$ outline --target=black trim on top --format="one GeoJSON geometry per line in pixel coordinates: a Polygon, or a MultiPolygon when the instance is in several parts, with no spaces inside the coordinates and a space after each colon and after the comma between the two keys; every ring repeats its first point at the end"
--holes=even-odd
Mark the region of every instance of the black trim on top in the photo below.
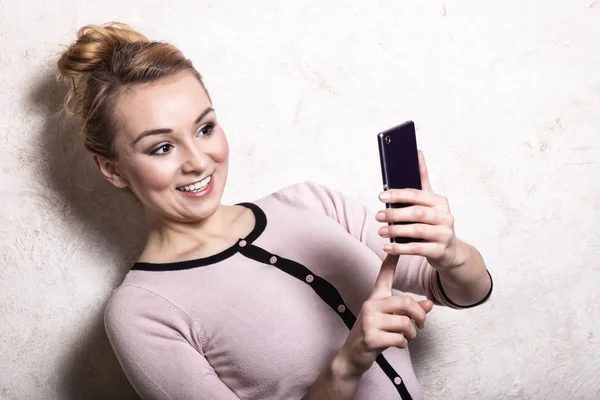
{"type": "MultiPolygon", "coordinates": [[[[320,298],[333,309],[350,330],[354,325],[357,319],[348,308],[336,288],[326,280],[314,274],[306,267],[292,260],[280,257],[252,244],[266,230],[267,219],[263,210],[256,204],[245,202],[237,204],[251,209],[255,217],[255,228],[244,238],[238,240],[235,244],[221,252],[208,257],[167,263],[136,262],[131,269],[158,272],[183,270],[211,265],[222,261],[234,255],[238,252],[247,257],[261,263],[271,265],[309,285],[320,298]],[[311,275],[311,279],[307,281],[307,275],[311,275]]],[[[385,358],[382,353],[376,357],[376,362],[390,380],[400,395],[402,400],[413,400],[406,387],[403,380],[385,358]]]]}
{"type": "Polygon", "coordinates": [[[246,202],[237,204],[248,208],[253,212],[255,219],[255,224],[254,228],[245,238],[238,240],[235,244],[219,253],[207,257],[175,262],[163,263],[137,262],[132,266],[131,270],[138,270],[158,272],[183,270],[215,264],[224,260],[236,254],[239,250],[239,241],[244,240],[248,243],[255,241],[265,230],[267,223],[266,215],[260,207],[252,203],[246,202]]]}
{"type": "Polygon", "coordinates": [[[396,387],[396,388],[400,395],[402,400],[412,400],[412,396],[411,396],[406,387],[403,380],[401,382],[398,386],[394,383],[395,377],[400,377],[399,375],[388,362],[381,352],[376,358],[376,362],[396,387]]]}
{"type": "Polygon", "coordinates": [[[247,257],[262,263],[271,265],[296,278],[304,283],[309,285],[323,301],[331,307],[342,319],[348,328],[351,329],[355,323],[356,319],[348,309],[343,299],[335,287],[326,280],[314,274],[306,267],[296,262],[270,253],[259,247],[253,245],[249,245],[240,249],[240,252],[247,257]],[[277,258],[276,264],[271,264],[270,260],[273,255],[277,258]],[[307,275],[312,275],[313,279],[309,284],[306,280],[307,275]],[[341,312],[337,310],[340,305],[345,306],[345,311],[341,312]]]}
{"type": "Polygon", "coordinates": [[[491,283],[489,291],[483,299],[473,304],[469,305],[459,305],[455,303],[448,297],[443,288],[442,285],[439,273],[439,271],[436,271],[436,278],[437,284],[445,301],[446,301],[454,307],[463,309],[475,307],[483,303],[490,297],[493,290],[493,280],[490,272],[486,268],[486,272],[488,273],[491,283]]]}
{"type": "MultiPolygon", "coordinates": [[[[343,299],[335,287],[326,280],[316,275],[303,265],[292,260],[284,258],[268,252],[262,248],[252,245],[247,245],[240,248],[240,253],[249,258],[261,263],[271,265],[292,276],[310,286],[313,290],[324,302],[330,306],[333,310],[343,321],[350,331],[354,325],[357,319],[348,308],[343,299]],[[309,275],[311,280],[306,280],[309,275]],[[341,306],[345,307],[343,309],[339,308],[341,306]]],[[[402,400],[412,400],[412,397],[408,391],[403,380],[400,376],[389,363],[381,352],[376,358],[376,362],[390,380],[400,395],[402,400]],[[398,379],[400,379],[399,383],[394,382],[398,379]]]]}

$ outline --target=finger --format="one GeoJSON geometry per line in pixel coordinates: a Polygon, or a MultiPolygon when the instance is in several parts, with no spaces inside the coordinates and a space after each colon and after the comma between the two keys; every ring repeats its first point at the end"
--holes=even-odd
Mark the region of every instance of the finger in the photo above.
{"type": "Polygon", "coordinates": [[[404,348],[408,347],[408,341],[403,334],[399,333],[381,331],[373,334],[372,339],[367,342],[367,347],[381,351],[387,348],[391,347],[395,347],[404,348]]]}
{"type": "Polygon", "coordinates": [[[391,204],[398,203],[421,205],[432,207],[442,204],[442,197],[430,191],[426,191],[412,188],[406,188],[402,189],[389,189],[379,194],[382,202],[391,204]]]}
{"type": "Polygon", "coordinates": [[[390,296],[394,279],[396,268],[398,261],[398,256],[388,254],[382,263],[381,267],[372,292],[370,298],[382,298],[390,296]]]}
{"type": "Polygon", "coordinates": [[[416,205],[417,206],[412,206],[400,208],[389,208],[384,210],[380,210],[375,217],[381,222],[386,222],[390,223],[397,222],[418,222],[433,225],[438,225],[446,222],[450,223],[452,221],[445,221],[444,213],[441,212],[433,208],[416,205]]]}
{"type": "Polygon", "coordinates": [[[434,225],[414,223],[412,224],[391,225],[380,228],[379,231],[380,236],[387,238],[403,237],[404,238],[420,238],[430,242],[446,243],[450,241],[453,235],[452,229],[446,226],[440,225],[434,225]]]}
{"type": "Polygon", "coordinates": [[[427,192],[433,192],[430,182],[427,168],[423,152],[420,150],[418,150],[418,155],[420,171],[421,185],[423,190],[427,192]]]}
{"type": "Polygon", "coordinates": [[[430,242],[413,242],[409,243],[391,243],[384,245],[383,249],[386,253],[394,255],[418,255],[426,257],[429,259],[438,260],[444,257],[446,250],[446,245],[438,242],[428,243],[430,242]]]}
{"type": "Polygon", "coordinates": [[[378,306],[381,313],[390,314],[397,314],[405,316],[415,321],[418,327],[422,328],[424,325],[426,314],[425,310],[410,296],[390,296],[380,300],[378,306]]]}
{"type": "Polygon", "coordinates": [[[433,308],[433,302],[429,300],[422,300],[417,302],[426,313],[429,313],[433,308]]]}
{"type": "Polygon", "coordinates": [[[382,330],[390,332],[401,333],[410,341],[414,340],[417,335],[417,331],[414,325],[412,320],[408,317],[401,315],[397,315],[385,314],[381,316],[379,328],[382,330]]]}

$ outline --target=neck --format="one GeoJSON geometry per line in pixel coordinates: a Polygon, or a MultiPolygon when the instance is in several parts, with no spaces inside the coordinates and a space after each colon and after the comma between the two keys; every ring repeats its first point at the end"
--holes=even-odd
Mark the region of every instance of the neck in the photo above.
{"type": "Polygon", "coordinates": [[[169,220],[147,213],[148,229],[148,235],[145,247],[139,260],[148,260],[152,262],[164,262],[155,260],[168,260],[172,258],[183,258],[193,253],[195,258],[219,252],[222,247],[228,247],[231,241],[235,241],[237,232],[231,228],[232,222],[240,212],[237,206],[228,206],[220,204],[214,213],[203,219],[190,222],[184,222],[169,220]]]}

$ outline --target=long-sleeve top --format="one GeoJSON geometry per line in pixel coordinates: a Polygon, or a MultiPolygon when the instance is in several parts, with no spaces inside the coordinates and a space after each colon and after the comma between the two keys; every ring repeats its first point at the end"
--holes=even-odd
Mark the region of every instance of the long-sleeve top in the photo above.
{"type": "MultiPolygon", "coordinates": [[[[385,254],[381,247],[390,240],[381,238],[376,231],[382,225],[366,207],[352,198],[321,185],[307,182],[290,186],[254,201],[240,204],[254,212],[255,224],[251,233],[220,253],[205,258],[165,263],[136,262],[110,298],[105,310],[105,328],[116,355],[129,381],[143,399],[177,400],[300,399],[344,343],[363,303],[371,293],[385,254]]],[[[359,400],[422,399],[422,393],[411,364],[409,350],[392,347],[382,352],[370,369],[363,375],[355,398],[359,400]]],[[[393,289],[425,296],[436,304],[459,308],[444,293],[437,274],[424,257],[403,255],[398,260],[393,289]]]]}

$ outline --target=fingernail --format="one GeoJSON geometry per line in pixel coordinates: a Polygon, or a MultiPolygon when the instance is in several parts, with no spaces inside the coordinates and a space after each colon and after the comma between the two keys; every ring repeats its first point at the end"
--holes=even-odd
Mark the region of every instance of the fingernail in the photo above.
{"type": "Polygon", "coordinates": [[[387,192],[382,192],[380,195],[380,199],[383,200],[388,200],[390,198],[390,194],[387,192]]]}
{"type": "Polygon", "coordinates": [[[384,213],[379,213],[376,215],[376,219],[380,221],[381,221],[385,220],[385,216],[386,217],[384,213]]]}
{"type": "Polygon", "coordinates": [[[392,250],[392,246],[388,244],[387,244],[383,246],[383,250],[386,251],[390,251],[392,250]]]}
{"type": "Polygon", "coordinates": [[[380,228],[379,232],[381,235],[385,235],[388,234],[389,230],[387,227],[383,227],[381,228],[380,228]]]}

